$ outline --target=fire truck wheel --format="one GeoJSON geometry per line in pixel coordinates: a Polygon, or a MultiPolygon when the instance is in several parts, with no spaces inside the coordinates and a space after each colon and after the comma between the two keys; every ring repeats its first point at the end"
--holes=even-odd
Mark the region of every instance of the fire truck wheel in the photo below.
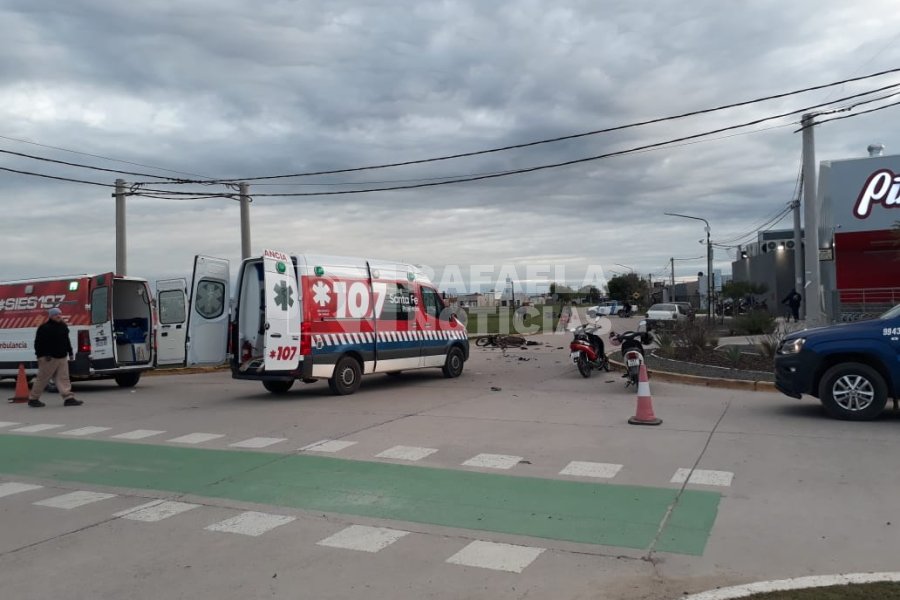
{"type": "Polygon", "coordinates": [[[361,368],[359,362],[355,359],[349,356],[345,356],[340,359],[336,365],[333,377],[328,380],[330,389],[334,395],[348,395],[354,393],[359,387],[361,379],[361,368]]]}
{"type": "Polygon", "coordinates": [[[117,384],[121,387],[126,388],[134,387],[138,382],[141,376],[140,372],[135,372],[133,373],[126,373],[115,375],[115,380],[117,384]]]}
{"type": "Polygon", "coordinates": [[[441,370],[446,378],[455,378],[460,376],[463,370],[464,364],[464,358],[462,350],[457,347],[453,347],[448,353],[445,364],[441,370]]]}
{"type": "Polygon", "coordinates": [[[294,383],[293,379],[289,381],[264,381],[262,382],[265,389],[271,393],[276,394],[284,394],[288,392],[294,383]]]}

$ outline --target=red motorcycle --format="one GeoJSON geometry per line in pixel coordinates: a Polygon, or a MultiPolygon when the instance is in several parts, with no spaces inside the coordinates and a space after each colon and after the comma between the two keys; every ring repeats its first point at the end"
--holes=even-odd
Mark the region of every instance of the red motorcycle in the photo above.
{"type": "Polygon", "coordinates": [[[579,325],[574,331],[574,336],[570,344],[570,357],[576,365],[580,374],[587,379],[595,369],[609,371],[610,367],[609,362],[604,350],[603,340],[594,332],[599,328],[598,324],[579,325]]]}

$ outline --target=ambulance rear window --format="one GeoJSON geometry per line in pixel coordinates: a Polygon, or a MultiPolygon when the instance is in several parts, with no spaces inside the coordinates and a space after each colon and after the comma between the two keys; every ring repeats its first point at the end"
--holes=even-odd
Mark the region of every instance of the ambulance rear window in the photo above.
{"type": "Polygon", "coordinates": [[[103,323],[109,320],[108,316],[109,294],[109,286],[102,286],[94,289],[91,296],[91,323],[96,324],[103,323]]]}

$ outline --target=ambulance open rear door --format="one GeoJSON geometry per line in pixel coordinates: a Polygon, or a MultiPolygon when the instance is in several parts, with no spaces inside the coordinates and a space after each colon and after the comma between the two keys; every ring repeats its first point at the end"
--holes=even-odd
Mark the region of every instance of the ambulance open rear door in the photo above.
{"type": "Polygon", "coordinates": [[[264,368],[267,372],[294,370],[300,361],[300,338],[301,320],[300,299],[296,269],[291,259],[286,253],[273,250],[264,250],[265,339],[264,368]]]}
{"type": "Polygon", "coordinates": [[[157,347],[156,357],[158,366],[185,364],[187,332],[186,326],[187,318],[187,281],[183,278],[156,281],[156,299],[158,320],[157,347]]]}
{"type": "Polygon", "coordinates": [[[197,255],[195,258],[188,315],[186,350],[186,366],[216,366],[225,362],[227,355],[227,340],[230,315],[230,293],[229,264],[228,260],[197,255]]]}

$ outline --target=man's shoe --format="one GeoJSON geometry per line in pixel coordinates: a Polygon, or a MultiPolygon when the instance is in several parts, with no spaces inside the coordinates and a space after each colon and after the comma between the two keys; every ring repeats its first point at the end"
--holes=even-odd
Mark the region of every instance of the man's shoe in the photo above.
{"type": "Polygon", "coordinates": [[[81,406],[83,403],[83,401],[78,400],[74,398],[69,398],[64,401],[64,406],[81,406]]]}
{"type": "Polygon", "coordinates": [[[28,406],[33,407],[46,407],[45,403],[39,400],[29,400],[28,402],[28,406]]]}

